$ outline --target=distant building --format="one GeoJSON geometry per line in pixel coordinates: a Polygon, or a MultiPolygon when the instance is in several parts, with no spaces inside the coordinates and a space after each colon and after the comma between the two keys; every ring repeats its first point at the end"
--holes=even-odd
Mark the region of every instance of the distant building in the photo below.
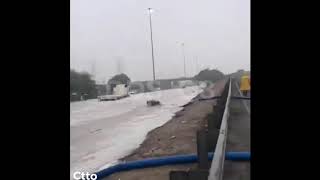
{"type": "Polygon", "coordinates": [[[114,86],[113,93],[115,95],[127,95],[128,93],[128,86],[125,84],[118,84],[118,86],[117,84],[115,88],[114,86]]]}

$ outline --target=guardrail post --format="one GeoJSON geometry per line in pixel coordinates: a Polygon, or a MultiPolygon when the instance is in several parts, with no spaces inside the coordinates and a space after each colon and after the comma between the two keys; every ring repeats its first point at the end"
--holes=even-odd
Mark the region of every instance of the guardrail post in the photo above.
{"type": "Polygon", "coordinates": [[[207,135],[207,152],[214,152],[218,138],[219,134],[219,130],[215,128],[213,129],[208,130],[207,135]]]}
{"type": "Polygon", "coordinates": [[[216,128],[219,120],[218,117],[219,116],[215,113],[212,113],[208,115],[207,123],[208,125],[208,129],[211,130],[216,128]]]}
{"type": "Polygon", "coordinates": [[[208,153],[207,140],[207,134],[205,130],[200,130],[198,131],[197,132],[197,148],[198,164],[198,168],[201,169],[209,169],[208,153]]]}
{"type": "Polygon", "coordinates": [[[206,180],[208,179],[209,171],[207,170],[198,170],[194,171],[190,171],[188,174],[188,180],[206,180]]]}
{"type": "Polygon", "coordinates": [[[209,171],[207,170],[193,170],[188,172],[184,171],[170,171],[169,178],[170,176],[170,180],[207,180],[209,173],[209,171]]]}
{"type": "Polygon", "coordinates": [[[216,105],[215,107],[214,105],[214,113],[213,113],[216,118],[215,127],[219,129],[220,129],[220,127],[223,115],[224,106],[220,105],[216,105]]]}
{"type": "Polygon", "coordinates": [[[188,180],[188,173],[184,171],[170,171],[169,175],[169,179],[172,180],[188,180]]]}

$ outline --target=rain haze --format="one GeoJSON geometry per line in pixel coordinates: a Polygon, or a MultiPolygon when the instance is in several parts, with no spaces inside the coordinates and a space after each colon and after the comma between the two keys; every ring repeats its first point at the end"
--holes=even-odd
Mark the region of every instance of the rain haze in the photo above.
{"type": "Polygon", "coordinates": [[[132,81],[153,79],[149,17],[148,7],[153,8],[152,19],[156,79],[184,77],[182,43],[185,43],[186,73],[188,77],[193,76],[204,68],[216,68],[225,73],[230,73],[241,69],[250,70],[250,0],[202,0],[198,1],[192,0],[71,0],[70,5],[70,29],[70,50],[71,56],[70,67],[78,71],[86,71],[92,74],[97,81],[105,81],[120,72],[128,75],[132,81]]]}

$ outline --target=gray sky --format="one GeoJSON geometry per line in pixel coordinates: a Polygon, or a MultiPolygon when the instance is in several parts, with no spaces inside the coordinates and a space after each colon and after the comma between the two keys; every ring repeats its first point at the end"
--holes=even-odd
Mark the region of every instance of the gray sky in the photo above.
{"type": "Polygon", "coordinates": [[[152,65],[149,20],[147,7],[153,8],[152,19],[155,59],[156,78],[174,78],[183,76],[183,57],[181,43],[185,43],[186,66],[187,76],[193,76],[198,71],[207,67],[217,68],[226,74],[241,69],[250,70],[250,0],[244,0],[122,0],[71,0],[70,19],[71,27],[70,60],[71,68],[81,71],[95,72],[96,80],[108,79],[119,71],[127,74],[133,80],[152,80],[152,65]],[[196,58],[198,62],[198,68],[196,67],[196,58]]]}

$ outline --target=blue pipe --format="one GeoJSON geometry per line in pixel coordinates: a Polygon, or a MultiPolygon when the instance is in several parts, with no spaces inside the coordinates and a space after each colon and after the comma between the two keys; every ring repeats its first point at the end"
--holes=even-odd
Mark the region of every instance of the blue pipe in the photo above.
{"type": "MultiPolygon", "coordinates": [[[[118,164],[105,169],[98,172],[96,174],[98,178],[96,179],[100,179],[110,175],[114,173],[123,171],[136,169],[166,165],[182,164],[187,163],[193,163],[197,162],[197,155],[193,154],[189,154],[191,155],[179,155],[162,157],[156,158],[152,158],[141,160],[134,161],[123,163],[118,164]]],[[[250,161],[250,152],[226,152],[225,157],[226,160],[241,161],[250,161]]],[[[213,157],[213,153],[211,152],[212,153],[208,153],[208,160],[211,161],[213,157]]]]}

